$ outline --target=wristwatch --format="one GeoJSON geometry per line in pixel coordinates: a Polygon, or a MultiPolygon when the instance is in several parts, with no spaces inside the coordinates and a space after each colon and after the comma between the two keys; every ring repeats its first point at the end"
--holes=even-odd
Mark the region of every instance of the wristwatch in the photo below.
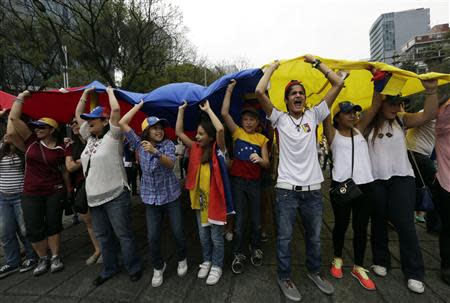
{"type": "Polygon", "coordinates": [[[315,59],[314,63],[313,61],[312,63],[312,67],[317,69],[321,63],[322,62],[318,59],[315,59]]]}

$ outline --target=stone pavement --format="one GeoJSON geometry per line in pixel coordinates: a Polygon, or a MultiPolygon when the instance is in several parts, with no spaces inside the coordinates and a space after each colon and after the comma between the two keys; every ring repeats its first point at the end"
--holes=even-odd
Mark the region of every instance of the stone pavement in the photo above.
{"type": "MultiPolygon", "coordinates": [[[[66,218],[62,242],[62,252],[65,269],[61,272],[53,274],[49,273],[37,278],[33,277],[31,273],[15,274],[0,281],[0,303],[19,302],[188,302],[287,302],[276,284],[276,256],[274,232],[271,228],[269,241],[264,244],[264,266],[257,268],[248,263],[243,275],[233,275],[230,268],[231,260],[231,244],[226,242],[226,253],[224,275],[216,286],[207,286],[205,281],[196,278],[198,265],[201,261],[201,251],[193,214],[186,202],[185,219],[185,229],[188,242],[188,253],[189,271],[185,277],[179,278],[176,273],[176,261],[174,243],[167,221],[163,233],[163,254],[168,264],[163,285],[157,289],[151,286],[152,269],[148,262],[148,247],[146,238],[145,209],[136,197],[133,204],[133,224],[141,255],[144,259],[145,267],[143,278],[137,282],[130,282],[126,273],[121,273],[98,288],[92,287],[92,281],[101,270],[101,265],[86,266],[85,261],[93,251],[83,224],[70,226],[70,218],[66,218]]],[[[293,244],[293,278],[303,297],[302,302],[390,302],[401,303],[450,302],[450,288],[439,279],[439,256],[437,236],[426,233],[423,224],[417,224],[426,270],[426,292],[422,295],[413,294],[407,289],[400,267],[399,260],[398,237],[394,231],[390,231],[390,247],[393,258],[393,269],[385,279],[371,274],[378,288],[375,292],[365,291],[350,274],[352,250],[351,239],[351,225],[347,235],[344,259],[346,263],[343,280],[333,279],[328,273],[328,268],[332,255],[331,231],[333,226],[333,216],[327,194],[324,202],[325,208],[321,237],[322,249],[323,270],[335,286],[335,295],[327,296],[321,293],[306,276],[304,249],[304,233],[300,220],[295,229],[293,244]]],[[[371,255],[369,246],[365,264],[367,268],[371,263],[371,255]]]]}

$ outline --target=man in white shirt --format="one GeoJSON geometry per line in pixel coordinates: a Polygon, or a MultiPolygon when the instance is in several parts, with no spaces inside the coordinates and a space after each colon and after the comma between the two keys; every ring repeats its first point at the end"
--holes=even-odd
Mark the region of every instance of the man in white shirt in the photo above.
{"type": "Polygon", "coordinates": [[[332,86],[322,102],[311,108],[306,108],[306,92],[302,82],[295,80],[290,81],[285,88],[285,101],[288,113],[277,110],[265,93],[269,81],[273,73],[279,66],[278,62],[273,63],[265,72],[256,89],[256,94],[263,109],[266,113],[273,126],[278,131],[279,157],[278,177],[276,188],[276,208],[275,212],[278,232],[277,241],[278,283],[285,296],[291,300],[300,301],[301,296],[291,278],[291,262],[290,247],[297,210],[300,214],[305,233],[308,276],[320,290],[327,294],[331,294],[335,291],[333,285],[326,281],[320,272],[321,261],[320,244],[320,235],[323,204],[320,188],[323,177],[317,157],[315,127],[330,114],[330,108],[343,86],[343,79],[327,67],[317,59],[310,55],[306,55],[305,60],[324,74],[332,86]]]}

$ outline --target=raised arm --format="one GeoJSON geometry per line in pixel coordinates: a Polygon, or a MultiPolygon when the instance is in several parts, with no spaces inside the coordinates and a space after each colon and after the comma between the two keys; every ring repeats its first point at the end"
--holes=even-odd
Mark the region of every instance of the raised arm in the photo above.
{"type": "Polygon", "coordinates": [[[437,113],[438,107],[437,84],[437,80],[422,80],[422,84],[425,89],[425,97],[424,108],[423,112],[413,113],[404,113],[403,120],[405,127],[412,128],[420,126],[426,123],[435,118],[437,113]]]}
{"type": "Polygon", "coordinates": [[[175,132],[176,134],[180,139],[185,146],[189,148],[192,146],[193,142],[184,132],[184,116],[185,110],[187,106],[187,102],[185,101],[179,108],[176,123],[175,132]]]}
{"type": "Polygon", "coordinates": [[[110,108],[111,108],[110,118],[109,120],[111,125],[118,127],[119,126],[120,114],[120,107],[114,93],[114,89],[111,87],[107,87],[106,91],[108,95],[109,99],[110,108]]]}
{"type": "Polygon", "coordinates": [[[14,135],[14,131],[23,141],[25,141],[30,137],[32,133],[28,126],[21,119],[23,105],[27,97],[31,95],[29,91],[26,90],[18,95],[12,105],[8,120],[7,132],[11,135],[14,135]]]}
{"type": "Polygon", "coordinates": [[[334,139],[336,129],[332,126],[331,117],[331,115],[328,115],[326,119],[323,122],[323,133],[325,136],[327,140],[327,141],[331,146],[331,144],[334,139]]]}
{"type": "Polygon", "coordinates": [[[230,104],[231,100],[231,96],[234,88],[236,84],[236,80],[232,79],[226,90],[221,110],[221,114],[227,127],[233,135],[238,126],[234,121],[230,114],[229,113],[230,104]]]}
{"type": "Polygon", "coordinates": [[[138,111],[142,109],[144,103],[142,99],[141,100],[138,104],[136,104],[120,119],[119,124],[119,125],[123,132],[128,132],[132,129],[131,128],[129,125],[130,122],[134,116],[138,111]]]}
{"type": "Polygon", "coordinates": [[[325,96],[324,99],[330,109],[335,100],[339,94],[344,84],[344,80],[348,74],[348,73],[343,72],[339,75],[334,72],[318,59],[311,55],[305,55],[305,62],[312,63],[313,67],[317,69],[323,73],[332,86],[325,96]]]}
{"type": "Polygon", "coordinates": [[[216,130],[216,140],[217,144],[222,151],[224,152],[226,149],[225,141],[224,128],[221,122],[210,107],[209,102],[207,99],[203,104],[201,102],[200,107],[200,109],[209,115],[210,119],[216,130]]]}
{"type": "Polygon", "coordinates": [[[94,91],[94,87],[91,87],[84,90],[82,95],[77,105],[75,113],[75,117],[77,121],[80,126],[84,123],[84,120],[80,117],[84,112],[86,107],[86,103],[88,95],[94,91]]]}
{"type": "Polygon", "coordinates": [[[271,101],[267,95],[265,93],[271,77],[274,72],[279,66],[279,63],[280,62],[276,61],[270,65],[264,72],[263,76],[260,80],[256,88],[255,93],[260,103],[262,108],[266,114],[267,116],[271,116],[274,107],[271,101]]]}

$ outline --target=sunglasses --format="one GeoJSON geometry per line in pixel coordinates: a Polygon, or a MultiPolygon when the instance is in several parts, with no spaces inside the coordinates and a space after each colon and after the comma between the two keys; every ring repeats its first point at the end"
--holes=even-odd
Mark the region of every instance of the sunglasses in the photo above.
{"type": "Polygon", "coordinates": [[[78,125],[78,123],[75,119],[75,121],[71,121],[69,124],[69,126],[74,127],[72,126],[78,125]]]}
{"type": "Polygon", "coordinates": [[[40,125],[42,126],[38,126],[34,129],[44,130],[45,129],[49,129],[52,127],[45,125],[40,125]]]}

